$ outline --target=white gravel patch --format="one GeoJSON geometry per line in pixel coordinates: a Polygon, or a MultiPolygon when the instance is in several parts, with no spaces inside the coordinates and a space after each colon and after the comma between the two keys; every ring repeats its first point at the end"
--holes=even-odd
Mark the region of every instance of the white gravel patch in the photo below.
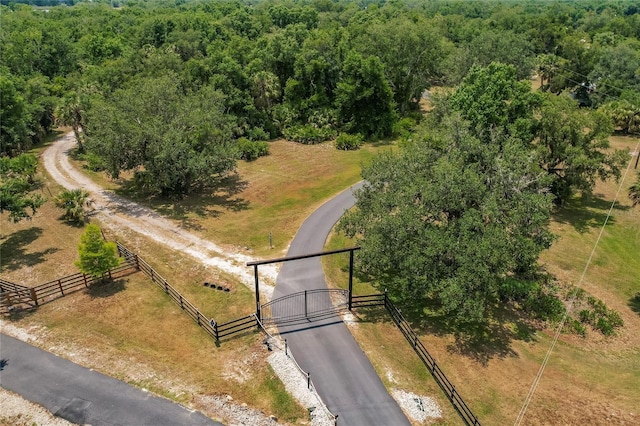
{"type": "Polygon", "coordinates": [[[4,320],[0,319],[0,329],[3,333],[7,335],[28,343],[33,343],[38,342],[40,336],[44,333],[44,329],[34,326],[33,326],[28,329],[17,327],[11,323],[4,320]]]}
{"type": "MultiPolygon", "coordinates": [[[[235,276],[247,287],[253,288],[254,283],[253,271],[246,266],[247,262],[257,260],[236,250],[226,249],[193,234],[164,218],[152,210],[125,199],[99,186],[85,176],[70,163],[67,152],[76,145],[74,133],[71,131],[44,151],[42,155],[45,167],[54,180],[67,189],[81,188],[89,192],[95,213],[105,225],[117,229],[127,228],[169,247],[187,254],[208,265],[235,276]]],[[[278,266],[274,264],[260,267],[261,291],[270,299],[278,272],[278,266]]]]}
{"type": "Polygon", "coordinates": [[[428,396],[420,396],[413,393],[398,389],[392,389],[391,394],[406,415],[411,419],[418,422],[424,422],[430,419],[437,419],[442,417],[442,412],[439,406],[435,400],[428,396]]]}
{"type": "Polygon", "coordinates": [[[0,387],[0,424],[18,426],[69,426],[73,424],[61,418],[54,416],[47,410],[41,406],[26,400],[19,396],[0,387]]]}
{"type": "Polygon", "coordinates": [[[309,390],[306,375],[300,370],[294,360],[289,356],[280,348],[273,345],[271,345],[274,351],[267,359],[273,369],[285,386],[286,390],[304,407],[311,411],[311,426],[331,426],[335,425],[334,418],[315,390],[312,382],[309,390]]]}

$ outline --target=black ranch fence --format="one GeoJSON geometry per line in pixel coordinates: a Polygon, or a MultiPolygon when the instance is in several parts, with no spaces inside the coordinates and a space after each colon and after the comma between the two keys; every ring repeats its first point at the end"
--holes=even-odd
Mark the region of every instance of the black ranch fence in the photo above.
{"type": "Polygon", "coordinates": [[[443,391],[466,425],[479,426],[480,422],[456,390],[454,385],[451,383],[432,357],[404,317],[402,313],[385,294],[377,294],[352,297],[352,307],[384,306],[389,313],[396,325],[414,349],[414,350],[425,365],[439,386],[443,391]]]}
{"type": "Polygon", "coordinates": [[[130,264],[126,263],[110,270],[104,277],[94,278],[88,275],[82,273],[78,273],[70,275],[32,287],[27,287],[12,283],[4,280],[0,280],[0,314],[8,314],[17,309],[30,309],[88,287],[92,284],[100,281],[107,277],[111,279],[119,278],[129,274],[134,270],[130,264]]]}
{"type": "Polygon", "coordinates": [[[117,247],[120,254],[126,260],[127,264],[143,272],[156,284],[183,310],[202,328],[218,342],[223,338],[233,335],[252,328],[257,329],[258,325],[257,320],[254,314],[232,321],[225,323],[219,324],[214,320],[205,316],[190,302],[180,293],[174,288],[143,259],[117,241],[117,247]]]}

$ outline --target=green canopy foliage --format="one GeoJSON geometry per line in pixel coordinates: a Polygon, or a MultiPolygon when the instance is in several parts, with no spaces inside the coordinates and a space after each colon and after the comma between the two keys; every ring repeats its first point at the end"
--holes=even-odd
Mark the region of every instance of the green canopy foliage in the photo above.
{"type": "Polygon", "coordinates": [[[78,247],[79,258],[75,263],[81,272],[96,278],[103,277],[111,269],[116,267],[122,262],[118,256],[115,242],[108,242],[104,241],[99,227],[93,223],[86,226],[85,231],[81,237],[81,241],[78,247]]]}
{"type": "Polygon", "coordinates": [[[181,91],[174,75],[134,82],[127,88],[118,90],[109,98],[96,99],[88,112],[86,142],[88,149],[104,158],[109,174],[117,178],[122,170],[136,170],[139,182],[146,190],[167,195],[184,195],[196,190],[215,185],[217,179],[234,169],[237,152],[232,142],[233,118],[224,113],[224,95],[207,85],[195,93],[185,93],[181,91]]]}
{"type": "Polygon", "coordinates": [[[384,154],[363,171],[366,186],[356,193],[356,208],[345,216],[339,226],[346,234],[357,239],[362,250],[359,256],[362,271],[375,277],[376,285],[404,304],[420,310],[429,305],[433,311],[450,315],[458,321],[477,321],[485,318],[486,311],[504,296],[513,277],[522,278],[533,275],[540,252],[551,244],[552,237],[547,228],[553,197],[547,190],[549,179],[547,174],[537,166],[530,153],[516,139],[504,137],[490,145],[477,139],[462,120],[454,117],[441,131],[423,136],[400,152],[384,154]]]}
{"type": "Polygon", "coordinates": [[[10,220],[17,222],[23,219],[29,219],[44,202],[44,198],[39,194],[32,192],[35,185],[35,181],[34,177],[37,167],[38,161],[34,155],[26,154],[22,154],[14,158],[4,157],[0,157],[0,213],[8,212],[10,220]]]}
{"type": "MultiPolygon", "coordinates": [[[[470,122],[475,135],[486,143],[494,143],[497,135],[501,134],[520,139],[524,150],[537,152],[535,158],[540,166],[552,177],[551,190],[559,204],[564,202],[575,192],[590,193],[598,179],[618,178],[626,159],[626,154],[619,150],[609,152],[608,138],[613,130],[610,118],[597,111],[579,108],[578,104],[566,96],[559,96],[531,92],[528,82],[518,80],[514,67],[497,63],[493,63],[486,67],[473,67],[468,75],[443,106],[452,108],[470,122]]],[[[437,116],[444,116],[441,111],[437,116]]]]}
{"type": "Polygon", "coordinates": [[[544,89],[555,94],[574,93],[581,103],[595,108],[608,102],[637,99],[640,88],[638,77],[640,14],[632,1],[608,2],[602,0],[562,3],[411,1],[376,2],[322,1],[299,3],[276,0],[267,2],[228,1],[220,2],[80,2],[44,10],[13,3],[1,7],[0,94],[3,102],[0,120],[0,155],[16,156],[42,141],[56,123],[74,128],[81,152],[88,141],[89,156],[100,157],[114,176],[125,170],[138,171],[139,182],[154,192],[182,195],[211,184],[220,170],[232,169],[233,139],[262,140],[284,136],[307,142],[325,140],[343,132],[357,132],[367,140],[388,135],[399,120],[416,115],[424,90],[437,85],[455,86],[464,79],[451,104],[472,123],[474,132],[485,141],[495,132],[533,141],[538,109],[528,109],[537,100],[527,90],[534,71],[538,71],[544,89]],[[156,117],[150,87],[171,79],[166,89],[167,105],[159,105],[156,117]],[[214,136],[210,147],[203,142],[208,114],[218,116],[213,121],[225,137],[214,136]],[[213,92],[211,114],[203,99],[213,92]],[[137,118],[145,122],[138,127],[130,123],[137,118]],[[163,137],[152,136],[152,126],[163,137]]]}

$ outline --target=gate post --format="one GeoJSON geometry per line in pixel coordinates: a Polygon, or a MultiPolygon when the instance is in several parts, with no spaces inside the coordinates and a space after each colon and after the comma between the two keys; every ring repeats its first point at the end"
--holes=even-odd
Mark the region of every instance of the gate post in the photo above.
{"type": "Polygon", "coordinates": [[[353,274],[354,254],[354,250],[350,250],[349,276],[348,289],[348,310],[351,311],[352,309],[352,302],[353,280],[353,274]]]}
{"type": "Polygon", "coordinates": [[[257,264],[254,264],[254,275],[255,281],[256,303],[256,316],[259,321],[261,321],[261,309],[260,302],[259,287],[258,266],[257,264]]]}

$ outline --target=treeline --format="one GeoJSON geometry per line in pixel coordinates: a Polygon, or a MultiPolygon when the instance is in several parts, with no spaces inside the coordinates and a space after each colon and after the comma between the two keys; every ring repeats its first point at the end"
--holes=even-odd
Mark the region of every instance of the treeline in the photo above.
{"type": "Polygon", "coordinates": [[[304,143],[314,143],[346,133],[369,140],[399,133],[419,120],[418,104],[426,88],[458,85],[474,65],[487,66],[494,61],[514,66],[518,79],[528,79],[537,73],[543,89],[557,94],[568,90],[582,106],[605,108],[623,131],[637,131],[640,100],[640,9],[633,1],[535,2],[437,1],[249,1],[178,2],[119,2],[117,8],[110,3],[84,3],[41,10],[14,3],[1,9],[0,92],[2,99],[1,135],[2,155],[15,156],[39,142],[58,124],[71,125],[92,167],[105,169],[114,176],[125,170],[136,170],[136,182],[149,190],[169,194],[182,194],[215,184],[217,178],[232,170],[248,141],[262,141],[281,136],[304,143]]]}

